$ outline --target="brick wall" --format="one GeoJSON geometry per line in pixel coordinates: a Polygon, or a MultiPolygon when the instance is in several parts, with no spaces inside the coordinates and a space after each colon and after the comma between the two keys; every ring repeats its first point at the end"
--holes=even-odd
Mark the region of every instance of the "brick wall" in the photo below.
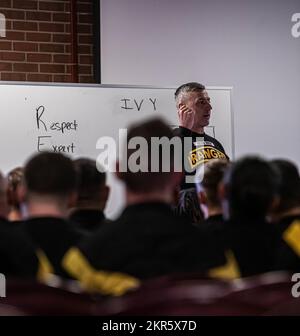
{"type": "MultiPolygon", "coordinates": [[[[71,48],[70,1],[58,0],[0,0],[0,13],[4,15],[6,20],[6,37],[0,37],[0,80],[9,81],[32,81],[55,82],[72,82],[71,70],[72,72],[71,48]]],[[[78,78],[80,83],[94,83],[93,73],[93,0],[77,0],[77,9],[78,57],[78,78]]]]}

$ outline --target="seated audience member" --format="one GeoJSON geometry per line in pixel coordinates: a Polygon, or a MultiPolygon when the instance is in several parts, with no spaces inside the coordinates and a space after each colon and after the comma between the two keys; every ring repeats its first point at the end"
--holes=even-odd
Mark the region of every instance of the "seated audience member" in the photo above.
{"type": "Polygon", "coordinates": [[[9,207],[8,219],[11,221],[18,221],[22,220],[22,215],[21,202],[22,204],[21,195],[22,193],[19,191],[22,189],[22,185],[24,181],[24,169],[21,167],[17,167],[10,171],[7,176],[7,200],[9,207]]]}
{"type": "Polygon", "coordinates": [[[273,210],[271,214],[272,219],[282,238],[282,243],[279,248],[278,253],[278,257],[276,265],[279,269],[283,269],[296,272],[300,271],[300,176],[297,167],[292,162],[285,160],[273,160],[272,163],[279,172],[280,176],[279,201],[277,205],[273,210]]]}
{"type": "Polygon", "coordinates": [[[222,210],[222,205],[219,193],[219,189],[225,173],[229,166],[229,161],[221,159],[214,159],[216,160],[211,160],[206,164],[204,168],[204,172],[202,181],[196,184],[198,194],[199,202],[205,209],[206,214],[206,218],[203,223],[201,223],[199,227],[203,229],[214,230],[219,231],[224,229],[224,222],[222,210]]]}
{"type": "Polygon", "coordinates": [[[6,276],[19,276],[34,277],[38,275],[39,267],[39,263],[35,251],[35,249],[29,238],[9,223],[7,219],[8,211],[6,196],[6,184],[1,172],[0,175],[0,272],[6,276]]]}
{"type": "Polygon", "coordinates": [[[174,212],[176,215],[184,217],[187,220],[196,225],[197,225],[201,224],[204,220],[204,214],[201,208],[200,207],[196,189],[194,188],[188,188],[190,189],[185,189],[179,190],[176,202],[174,208],[174,212]]]}
{"type": "Polygon", "coordinates": [[[226,222],[221,244],[225,241],[224,248],[225,254],[227,258],[227,263],[222,267],[210,271],[210,276],[233,278],[244,276],[249,276],[274,270],[274,263],[275,253],[279,243],[279,239],[272,224],[268,223],[266,217],[274,203],[278,192],[279,178],[277,173],[269,163],[262,159],[257,157],[246,157],[239,160],[231,166],[225,175],[222,196],[223,214],[228,221],[226,222]]]}
{"type": "Polygon", "coordinates": [[[51,272],[63,277],[67,275],[61,266],[61,260],[66,251],[72,246],[78,243],[81,236],[74,228],[72,224],[66,220],[69,209],[74,204],[76,197],[76,174],[73,162],[70,158],[58,153],[43,152],[32,157],[27,163],[24,170],[25,186],[25,195],[27,210],[29,218],[22,223],[22,228],[31,238],[35,245],[43,251],[50,264],[51,272]]]}
{"type": "Polygon", "coordinates": [[[69,218],[76,226],[79,230],[85,233],[95,232],[102,224],[106,222],[104,211],[109,193],[109,187],[106,186],[106,173],[98,170],[96,166],[96,161],[86,158],[79,158],[74,161],[77,175],[77,200],[75,205],[71,212],[69,218]]]}
{"type": "MultiPolygon", "coordinates": [[[[105,226],[91,237],[84,241],[76,248],[71,249],[64,258],[63,265],[73,276],[78,278],[85,287],[94,288],[101,292],[106,285],[104,277],[99,276],[99,272],[105,271],[122,273],[142,280],[156,276],[179,272],[202,271],[217,265],[224,263],[223,255],[217,253],[211,246],[210,242],[200,236],[197,228],[173,214],[171,206],[173,200],[174,190],[181,182],[182,174],[175,171],[173,163],[167,173],[162,170],[163,162],[168,155],[162,152],[162,148],[156,151],[159,158],[159,169],[152,173],[150,168],[151,155],[150,144],[152,139],[173,139],[172,130],[158,118],[131,127],[129,131],[126,146],[137,139],[143,139],[145,145],[136,150],[128,148],[123,160],[119,162],[119,167],[128,167],[127,171],[118,169],[117,176],[125,184],[126,192],[126,207],[118,219],[105,226]],[[132,168],[133,161],[144,168],[134,172],[132,168]],[[217,259],[222,256],[221,260],[217,259]]],[[[113,285],[110,289],[110,293],[114,294],[113,285]]],[[[171,151],[171,162],[175,151],[171,151]]]]}

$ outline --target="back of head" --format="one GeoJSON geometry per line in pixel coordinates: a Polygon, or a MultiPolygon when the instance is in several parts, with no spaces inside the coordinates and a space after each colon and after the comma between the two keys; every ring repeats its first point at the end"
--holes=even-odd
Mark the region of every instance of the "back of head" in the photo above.
{"type": "Polygon", "coordinates": [[[101,173],[96,166],[96,161],[88,158],[80,158],[73,161],[75,166],[77,177],[77,202],[80,206],[80,204],[87,204],[91,202],[99,202],[103,188],[106,186],[106,173],[102,171],[101,173]]]}
{"type": "Polygon", "coordinates": [[[24,173],[25,182],[28,192],[43,196],[58,197],[65,197],[71,194],[76,189],[76,174],[74,165],[71,159],[59,153],[47,152],[42,152],[32,157],[25,166],[24,173]]]}
{"type": "Polygon", "coordinates": [[[276,213],[280,213],[288,211],[296,207],[300,207],[300,178],[298,170],[295,164],[290,161],[282,159],[272,160],[271,162],[273,166],[277,169],[280,176],[280,180],[279,191],[280,201],[278,205],[275,210],[276,213]]]}
{"type": "Polygon", "coordinates": [[[174,148],[170,145],[169,150],[170,156],[164,153],[173,137],[173,133],[170,127],[165,122],[158,118],[154,118],[145,122],[134,124],[129,128],[126,146],[127,150],[125,156],[121,160],[120,165],[125,163],[127,168],[125,172],[119,172],[119,176],[125,184],[128,190],[139,193],[145,193],[162,190],[170,182],[170,170],[172,171],[174,164],[174,148]],[[166,146],[155,146],[156,150],[153,152],[154,146],[154,142],[158,143],[160,141],[165,141],[166,146]],[[165,163],[169,164],[169,168],[166,172],[164,164],[165,163]],[[153,172],[153,162],[158,169],[153,172]]]}
{"type": "Polygon", "coordinates": [[[269,162],[259,157],[245,157],[234,163],[229,170],[224,179],[225,185],[226,197],[229,203],[230,218],[264,219],[269,211],[275,196],[277,195],[279,181],[279,177],[276,171],[269,162]]]}
{"type": "Polygon", "coordinates": [[[8,205],[13,207],[15,208],[19,208],[20,206],[20,201],[18,195],[18,191],[19,187],[23,185],[24,181],[24,168],[22,167],[16,167],[9,172],[7,176],[7,182],[8,180],[7,187],[7,199],[8,205]]]}
{"type": "Polygon", "coordinates": [[[2,217],[6,218],[8,213],[8,209],[6,195],[6,181],[4,177],[0,171],[0,217],[2,217]]]}
{"type": "Polygon", "coordinates": [[[193,92],[201,92],[205,90],[206,89],[205,86],[199,83],[195,82],[189,82],[178,87],[175,92],[175,97],[176,105],[178,108],[178,104],[184,101],[184,99],[188,93],[193,92]]]}
{"type": "Polygon", "coordinates": [[[221,207],[221,201],[218,194],[218,187],[223,179],[225,173],[229,166],[229,162],[227,160],[219,159],[214,159],[205,164],[204,168],[204,172],[203,179],[200,185],[204,189],[206,196],[208,205],[217,207],[221,207]]]}

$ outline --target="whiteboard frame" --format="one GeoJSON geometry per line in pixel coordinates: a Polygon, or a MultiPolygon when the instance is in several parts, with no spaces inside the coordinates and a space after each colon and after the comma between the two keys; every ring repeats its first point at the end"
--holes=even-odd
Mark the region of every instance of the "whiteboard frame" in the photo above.
{"type": "MultiPolygon", "coordinates": [[[[81,87],[85,88],[89,87],[98,88],[128,88],[139,89],[137,88],[144,89],[159,89],[164,90],[164,89],[168,90],[172,89],[176,90],[176,87],[172,86],[162,86],[164,87],[149,85],[129,85],[107,84],[95,84],[73,83],[57,83],[41,82],[7,81],[0,81],[0,85],[9,85],[32,86],[47,86],[52,87],[50,86],[65,87],[81,87]]],[[[206,86],[206,90],[226,90],[230,91],[230,107],[231,129],[232,156],[231,160],[235,160],[235,145],[234,118],[233,95],[233,86],[206,86]]]]}

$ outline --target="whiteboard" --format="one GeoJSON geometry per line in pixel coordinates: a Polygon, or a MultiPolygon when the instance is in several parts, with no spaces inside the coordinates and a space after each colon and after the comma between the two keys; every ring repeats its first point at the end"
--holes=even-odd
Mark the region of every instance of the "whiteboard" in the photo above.
{"type": "MultiPolygon", "coordinates": [[[[104,136],[113,137],[119,144],[119,130],[128,128],[130,123],[156,116],[161,116],[171,125],[175,126],[178,122],[174,98],[175,88],[102,85],[59,85],[1,82],[0,87],[1,115],[1,139],[0,143],[1,157],[0,169],[5,173],[16,166],[23,165],[30,155],[42,150],[61,151],[75,158],[83,156],[96,159],[102,150],[96,148],[96,144],[99,138],[104,136]]],[[[217,138],[223,145],[227,154],[234,159],[234,145],[233,118],[231,97],[232,87],[208,87],[207,90],[210,95],[213,109],[210,124],[204,131],[217,138]]],[[[111,195],[105,212],[108,217],[115,218],[124,206],[124,191],[122,185],[115,179],[114,174],[109,174],[108,181],[111,187],[111,195]]]]}

